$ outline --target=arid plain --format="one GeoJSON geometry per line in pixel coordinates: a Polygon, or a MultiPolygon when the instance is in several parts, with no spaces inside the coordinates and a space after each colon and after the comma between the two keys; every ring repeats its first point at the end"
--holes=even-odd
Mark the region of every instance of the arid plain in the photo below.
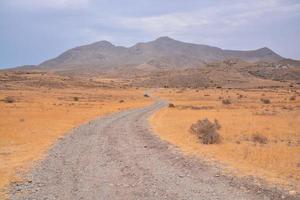
{"type": "MultiPolygon", "coordinates": [[[[186,43],[167,37],[161,37],[153,41],[138,44],[128,48],[116,46],[106,40],[69,49],[57,57],[35,66],[24,66],[0,71],[0,190],[3,197],[7,194],[13,199],[39,198],[57,193],[56,199],[77,198],[87,191],[87,199],[94,199],[92,195],[115,195],[119,198],[119,178],[125,177],[124,184],[136,177],[133,191],[142,196],[152,194],[152,189],[169,198],[174,194],[177,199],[195,199],[191,196],[205,198],[207,194],[203,189],[201,195],[187,185],[191,184],[198,188],[206,187],[217,192],[216,198],[223,197],[230,199],[233,191],[239,193],[243,199],[283,199],[297,199],[300,193],[300,61],[282,57],[267,47],[249,51],[225,50],[205,45],[186,43]],[[159,189],[175,183],[171,171],[166,169],[174,167],[174,173],[180,178],[184,177],[182,170],[194,174],[194,168],[203,166],[195,163],[188,167],[189,157],[208,164],[207,171],[201,171],[183,181],[177,181],[190,192],[180,193],[177,188],[172,192],[159,189]],[[104,171],[109,171],[102,182],[97,180],[85,181],[85,176],[74,171],[86,170],[92,176],[97,175],[99,179],[104,171]],[[153,148],[157,148],[151,160],[151,169],[147,169],[145,161],[135,156],[148,156],[153,148]],[[63,193],[64,183],[71,185],[81,183],[87,190],[80,190],[69,187],[70,191],[63,193]],[[219,166],[221,173],[219,181],[210,171],[219,166]],[[236,178],[243,177],[246,181],[238,181],[233,188],[230,176],[236,178]],[[40,163],[49,163],[50,168],[38,171],[40,163]],[[164,180],[158,181],[154,173],[161,173],[170,183],[164,180]],[[176,147],[183,153],[174,155],[172,151],[163,150],[176,147]],[[107,164],[112,159],[117,173],[111,174],[111,166],[107,164]],[[207,178],[219,184],[217,188],[211,182],[205,185],[202,181],[207,178]],[[101,119],[94,123],[90,121],[103,116],[109,117],[108,121],[101,119]],[[182,166],[176,166],[174,158],[180,157],[182,166]],[[29,180],[25,180],[24,176],[38,174],[29,180]],[[113,183],[113,191],[103,189],[113,183]],[[74,153],[73,147],[78,144],[78,152],[74,153]],[[149,183],[158,187],[147,188],[149,183]],[[75,136],[74,141],[65,135],[75,136]],[[98,159],[104,166],[96,165],[98,159]],[[124,111],[132,108],[142,108],[136,110],[124,111]],[[243,184],[251,185],[245,190],[243,184]],[[141,120],[149,117],[148,123],[141,120]],[[72,162],[64,164],[70,157],[72,162]],[[60,174],[64,175],[59,179],[55,179],[60,174]],[[53,149],[57,150],[56,154],[51,153],[53,149]],[[98,187],[93,184],[104,184],[98,187]],[[164,170],[159,168],[165,164],[164,170]],[[163,160],[160,155],[166,155],[163,160]],[[142,155],[135,155],[140,151],[142,155]],[[142,187],[135,187],[139,183],[142,187]]],[[[135,193],[128,193],[124,190],[130,200],[135,193]]]]}
{"type": "Polygon", "coordinates": [[[248,89],[202,88],[198,89],[178,88],[157,88],[152,89],[133,87],[128,86],[129,80],[123,79],[110,79],[106,78],[80,79],[50,73],[36,72],[6,72],[1,74],[1,99],[0,158],[1,162],[0,169],[1,176],[0,183],[2,198],[6,192],[6,188],[10,183],[22,180],[22,175],[34,166],[37,161],[43,158],[48,149],[57,141],[63,138],[71,129],[98,117],[123,110],[140,107],[152,104],[157,96],[175,105],[161,109],[149,118],[150,124],[160,138],[178,147],[184,154],[193,155],[213,164],[219,164],[224,174],[233,174],[237,176],[252,177],[291,191],[300,191],[300,138],[299,134],[300,126],[300,91],[297,85],[292,87],[287,84],[281,87],[248,89]],[[191,125],[200,119],[206,118],[212,120],[217,119],[221,126],[220,132],[221,138],[220,143],[209,145],[202,144],[196,136],[190,132],[191,125]],[[144,93],[149,90],[152,97],[145,97],[144,93]],[[267,103],[264,99],[268,99],[267,103]]]}
{"type": "Polygon", "coordinates": [[[0,195],[0,199],[4,198],[7,184],[21,180],[22,174],[34,166],[35,162],[43,158],[45,154],[57,140],[62,139],[71,129],[87,122],[101,116],[127,109],[141,107],[151,104],[152,100],[143,96],[143,90],[134,88],[124,88],[120,82],[109,79],[95,80],[83,80],[82,86],[78,86],[78,80],[67,79],[67,77],[52,74],[23,72],[19,73],[1,73],[0,111],[0,195]]]}
{"type": "Polygon", "coordinates": [[[225,174],[227,172],[233,173],[239,176],[252,176],[261,178],[271,183],[280,185],[288,188],[292,190],[300,191],[300,137],[299,133],[300,127],[300,108],[299,89],[286,88],[260,89],[207,89],[201,90],[189,89],[179,90],[165,89],[157,90],[155,94],[173,103],[174,107],[165,108],[155,114],[150,118],[150,122],[154,128],[155,132],[164,140],[168,141],[176,145],[187,154],[192,154],[205,159],[210,162],[216,161],[222,165],[225,174]],[[190,132],[190,126],[198,120],[207,118],[211,121],[217,119],[221,127],[220,131],[221,139],[220,143],[209,145],[202,144],[195,135],[190,132]],[[262,99],[267,99],[271,102],[263,102],[262,99]],[[223,102],[224,99],[229,100],[229,103],[223,102]]]}

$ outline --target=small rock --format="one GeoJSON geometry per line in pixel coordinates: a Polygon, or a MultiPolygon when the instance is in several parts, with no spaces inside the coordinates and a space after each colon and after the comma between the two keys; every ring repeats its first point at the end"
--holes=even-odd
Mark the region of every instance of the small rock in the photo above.
{"type": "Polygon", "coordinates": [[[248,190],[243,186],[241,186],[240,189],[246,191],[244,190],[248,190]]]}
{"type": "Polygon", "coordinates": [[[38,187],[42,187],[44,185],[42,183],[38,183],[38,187]]]}
{"type": "Polygon", "coordinates": [[[215,177],[220,177],[220,175],[218,174],[216,174],[215,177]]]}
{"type": "Polygon", "coordinates": [[[297,192],[295,190],[291,190],[290,192],[289,190],[289,195],[296,195],[297,192]]]}

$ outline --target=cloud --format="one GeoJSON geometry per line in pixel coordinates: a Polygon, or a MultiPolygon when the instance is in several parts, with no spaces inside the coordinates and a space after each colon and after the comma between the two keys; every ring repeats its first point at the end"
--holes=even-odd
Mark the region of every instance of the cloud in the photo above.
{"type": "Polygon", "coordinates": [[[4,4],[8,5],[13,8],[26,9],[32,10],[41,9],[73,9],[77,10],[78,9],[87,8],[90,4],[91,3],[90,0],[28,0],[24,1],[16,0],[2,0],[4,4]]]}
{"type": "Polygon", "coordinates": [[[117,24],[122,26],[126,28],[141,29],[148,32],[173,32],[180,31],[189,27],[196,26],[203,26],[209,23],[209,21],[203,17],[199,17],[195,18],[195,16],[189,14],[183,13],[177,13],[173,14],[163,15],[158,16],[142,17],[136,17],[118,18],[114,20],[117,24]]]}
{"type": "Polygon", "coordinates": [[[53,57],[68,48],[99,40],[108,40],[120,45],[130,46],[137,42],[151,40],[159,36],[166,35],[180,40],[217,46],[232,49],[249,49],[264,46],[268,46],[281,53],[300,58],[300,46],[298,36],[300,32],[300,0],[228,0],[224,1],[218,0],[191,0],[187,1],[177,0],[0,0],[0,41],[1,45],[0,52],[0,65],[9,65],[29,63],[30,59],[34,63],[53,57]],[[15,55],[19,52],[19,60],[15,55]]]}
{"type": "Polygon", "coordinates": [[[146,31],[150,33],[170,33],[192,31],[196,29],[201,29],[208,28],[212,30],[226,31],[232,31],[243,26],[258,22],[261,23],[267,20],[274,20],[292,16],[296,13],[300,13],[300,3],[296,4],[288,4],[281,0],[265,0],[261,1],[255,0],[257,1],[233,1],[234,3],[229,4],[219,3],[205,9],[195,10],[184,12],[177,12],[168,14],[140,17],[119,17],[112,21],[116,26],[120,26],[124,28],[135,29],[146,31]]]}

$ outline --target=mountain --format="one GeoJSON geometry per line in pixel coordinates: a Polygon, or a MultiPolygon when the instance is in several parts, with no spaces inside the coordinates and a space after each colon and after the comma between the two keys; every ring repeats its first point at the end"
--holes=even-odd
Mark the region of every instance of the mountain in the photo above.
{"type": "Polygon", "coordinates": [[[223,50],[223,49],[206,45],[187,43],[175,40],[168,37],[161,37],[153,41],[145,43],[140,43],[128,48],[120,46],[116,46],[107,41],[102,41],[87,45],[74,48],[67,51],[55,58],[42,63],[37,67],[40,69],[55,71],[94,71],[109,70],[118,68],[139,69],[156,69],[185,68],[191,68],[200,66],[206,63],[231,59],[239,59],[244,61],[255,62],[261,61],[270,62],[276,62],[282,60],[283,58],[266,47],[260,49],[249,51],[223,50]]]}

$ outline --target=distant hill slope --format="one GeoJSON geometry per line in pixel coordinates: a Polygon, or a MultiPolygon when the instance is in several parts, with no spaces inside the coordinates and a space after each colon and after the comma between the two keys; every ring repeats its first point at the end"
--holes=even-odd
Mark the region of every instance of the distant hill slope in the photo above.
{"type": "Polygon", "coordinates": [[[67,51],[55,58],[42,63],[37,67],[40,69],[55,71],[98,71],[109,70],[117,68],[145,69],[147,70],[156,69],[185,68],[190,68],[199,66],[209,62],[220,61],[231,59],[240,59],[244,61],[256,62],[260,61],[271,62],[277,62],[283,59],[282,57],[266,47],[260,49],[249,51],[224,50],[220,48],[204,45],[181,42],[167,37],[162,37],[153,41],[145,43],[139,43],[129,48],[114,45],[107,41],[102,41],[87,45],[74,48],[67,51]]]}

